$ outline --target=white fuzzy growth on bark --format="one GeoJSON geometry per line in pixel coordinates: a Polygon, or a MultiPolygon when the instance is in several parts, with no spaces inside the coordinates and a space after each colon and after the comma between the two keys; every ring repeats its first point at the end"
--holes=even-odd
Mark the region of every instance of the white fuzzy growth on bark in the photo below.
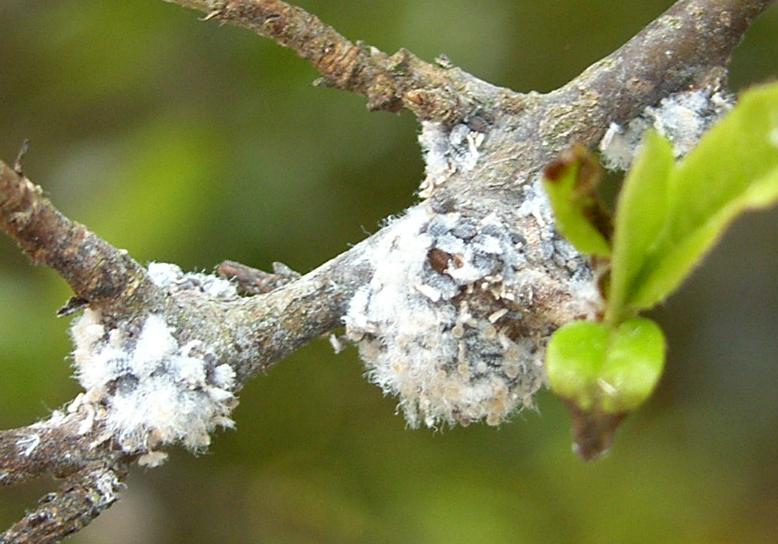
{"type": "MultiPolygon", "coordinates": [[[[171,334],[171,330],[160,316],[150,315],[145,321],[129,362],[129,368],[134,375],[140,377],[149,376],[158,366],[160,362],[173,356],[178,349],[178,344],[171,334]]],[[[114,334],[117,339],[121,331],[117,330],[114,334]]],[[[120,349],[118,348],[108,347],[112,352],[120,349]]]]}
{"type": "Polygon", "coordinates": [[[170,289],[196,289],[211,298],[223,300],[233,300],[239,297],[235,286],[227,280],[209,274],[197,273],[185,273],[175,264],[151,262],[147,267],[149,276],[153,283],[160,287],[170,289]]]}
{"type": "MultiPolygon", "coordinates": [[[[496,426],[519,406],[531,405],[533,393],[543,384],[542,358],[549,329],[538,328],[522,315],[521,308],[529,306],[541,272],[527,265],[526,241],[515,235],[495,212],[479,220],[456,213],[436,214],[423,204],[412,209],[390,226],[391,232],[373,254],[375,272],[369,284],[358,291],[352,299],[345,321],[349,337],[358,343],[370,379],[388,393],[400,397],[399,407],[411,427],[463,424],[481,420],[496,426]]],[[[589,277],[581,299],[581,315],[588,315],[600,300],[589,277]]],[[[550,260],[558,256],[553,225],[548,223],[550,260]]],[[[541,201],[534,207],[528,203],[527,214],[546,215],[541,201]]]]}
{"type": "MultiPolygon", "coordinates": [[[[87,308],[82,317],[74,322],[71,332],[75,344],[74,359],[78,379],[84,387],[95,417],[103,420],[116,441],[126,452],[152,454],[154,448],[167,444],[179,443],[194,451],[204,448],[210,444],[209,434],[217,427],[233,427],[233,422],[228,416],[238,402],[233,392],[235,385],[235,371],[227,364],[217,365],[205,346],[197,339],[182,346],[174,336],[174,331],[160,315],[147,315],[139,330],[129,323],[116,323],[108,330],[99,312],[87,308]]],[[[160,284],[179,289],[194,289],[215,298],[231,298],[233,289],[229,283],[200,274],[180,274],[171,265],[157,266],[153,275],[160,284]]],[[[141,459],[144,464],[154,466],[161,463],[165,456],[148,454],[141,459]]]]}
{"type": "Polygon", "coordinates": [[[23,457],[29,457],[39,445],[41,441],[40,436],[36,434],[32,434],[24,437],[18,440],[16,444],[17,448],[19,448],[20,452],[23,457]]]}
{"type": "Polygon", "coordinates": [[[124,488],[124,484],[119,480],[113,472],[105,472],[96,480],[95,485],[98,495],[95,507],[99,508],[103,508],[115,502],[118,498],[118,493],[124,488]]]}
{"type": "Polygon", "coordinates": [[[472,130],[465,124],[458,124],[452,127],[448,127],[441,123],[424,121],[422,125],[422,129],[419,139],[425,163],[425,178],[420,186],[419,193],[420,197],[425,198],[429,197],[435,189],[443,184],[456,171],[465,172],[472,170],[476,165],[480,157],[480,149],[485,137],[483,133],[472,130]]]}
{"type": "Polygon", "coordinates": [[[665,98],[656,106],[646,108],[642,113],[624,126],[612,123],[600,143],[600,148],[604,163],[609,169],[626,171],[639,150],[645,131],[652,127],[670,140],[673,145],[675,158],[680,159],[691,151],[697,144],[704,133],[734,105],[733,97],[723,95],[718,92],[712,93],[702,90],[695,90],[678,93],[665,98]]]}

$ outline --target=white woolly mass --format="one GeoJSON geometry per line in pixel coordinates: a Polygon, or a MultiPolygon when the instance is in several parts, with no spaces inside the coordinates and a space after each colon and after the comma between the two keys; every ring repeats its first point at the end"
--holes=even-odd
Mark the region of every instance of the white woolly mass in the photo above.
{"type": "Polygon", "coordinates": [[[211,298],[223,300],[233,300],[239,297],[236,287],[227,280],[209,274],[197,273],[185,273],[175,264],[153,262],[148,265],[147,270],[150,278],[154,284],[160,287],[173,290],[180,289],[197,289],[211,298]]]}
{"type": "Polygon", "coordinates": [[[421,146],[425,163],[425,178],[420,186],[419,195],[423,198],[430,196],[435,189],[441,185],[456,171],[465,172],[472,170],[476,165],[480,157],[479,149],[485,137],[483,133],[469,129],[468,124],[458,124],[450,128],[442,123],[424,121],[422,125],[422,130],[419,136],[419,142],[421,146]]]}
{"type": "Polygon", "coordinates": [[[675,158],[679,159],[687,154],[696,146],[704,132],[708,130],[715,122],[731,109],[734,103],[732,98],[716,92],[712,94],[701,90],[693,90],[675,94],[665,98],[656,106],[648,107],[639,115],[624,126],[612,122],[599,145],[605,165],[613,170],[627,170],[639,148],[646,130],[652,127],[670,140],[673,145],[675,158]]]}
{"type": "Polygon", "coordinates": [[[99,510],[107,507],[115,502],[118,498],[118,494],[125,486],[116,476],[113,471],[104,471],[94,483],[94,486],[97,491],[97,496],[91,495],[94,502],[93,507],[99,510]]]}
{"type": "Polygon", "coordinates": [[[213,380],[214,385],[225,390],[230,390],[234,388],[236,384],[235,382],[236,376],[235,370],[229,364],[223,364],[216,367],[214,371],[213,380]]]}
{"type": "Polygon", "coordinates": [[[29,457],[40,444],[41,440],[40,436],[36,434],[31,434],[21,438],[17,441],[16,445],[20,452],[23,457],[29,457]]]}
{"type": "MultiPolygon", "coordinates": [[[[387,393],[399,396],[399,408],[412,428],[423,424],[429,427],[482,420],[492,425],[500,424],[516,407],[531,405],[533,394],[543,383],[542,357],[547,331],[533,331],[531,325],[524,327],[520,310],[532,297],[540,272],[527,266],[526,240],[514,235],[495,213],[478,220],[455,213],[437,214],[420,204],[389,226],[390,231],[372,255],[376,270],[369,284],[359,290],[352,299],[345,320],[348,337],[357,342],[370,379],[387,393]]],[[[599,294],[582,303],[582,315],[589,314],[599,301],[599,294]]],[[[554,225],[549,225],[550,258],[556,256],[554,225]]],[[[527,213],[546,217],[542,202],[536,202],[537,210],[529,203],[527,213]]],[[[578,262],[574,267],[584,270],[581,259],[571,250],[578,262]]],[[[580,281],[594,284],[590,275],[580,281]]]]}
{"type": "Polygon", "coordinates": [[[107,332],[99,312],[88,309],[70,328],[75,345],[74,360],[79,380],[86,390],[85,397],[103,404],[106,427],[125,451],[146,453],[141,461],[150,467],[160,463],[165,457],[151,450],[163,444],[180,443],[194,451],[204,448],[210,444],[209,433],[218,426],[233,427],[229,414],[238,401],[231,390],[235,384],[235,371],[227,364],[215,366],[204,356],[193,355],[200,342],[191,342],[182,347],[173,335],[173,331],[158,314],[147,316],[138,334],[132,335],[127,324],[119,324],[107,332]]]}
{"type": "Polygon", "coordinates": [[[178,348],[178,344],[171,334],[171,330],[160,316],[151,315],[146,319],[129,362],[129,370],[138,378],[149,376],[156,369],[161,361],[172,356],[178,348]]]}

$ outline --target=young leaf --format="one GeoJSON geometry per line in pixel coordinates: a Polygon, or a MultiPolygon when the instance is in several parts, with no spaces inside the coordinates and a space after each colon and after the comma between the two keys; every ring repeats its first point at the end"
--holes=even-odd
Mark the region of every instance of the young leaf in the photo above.
{"type": "Polygon", "coordinates": [[[597,379],[607,352],[608,338],[608,328],[602,324],[589,321],[574,321],[563,326],[554,333],[547,348],[546,357],[546,370],[551,388],[555,394],[570,401],[582,410],[587,412],[593,409],[598,394],[597,379]]]}
{"type": "Polygon", "coordinates": [[[601,397],[601,410],[607,413],[618,413],[632,411],[643,403],[653,391],[663,371],[665,359],[665,343],[664,336],[659,326],[649,319],[638,318],[625,321],[610,333],[607,355],[598,377],[598,387],[606,393],[601,397]]]}
{"type": "Polygon", "coordinates": [[[627,176],[619,196],[615,221],[614,243],[607,316],[608,322],[617,323],[632,314],[630,308],[625,307],[629,296],[636,291],[636,283],[645,265],[647,257],[661,239],[667,220],[669,209],[669,180],[674,164],[672,147],[667,140],[653,130],[645,135],[642,151],[635,161],[627,176]]]}
{"type": "Polygon", "coordinates": [[[735,217],[746,210],[765,208],[778,202],[778,83],[745,92],[737,107],[702,139],[699,145],[673,172],[670,181],[671,191],[671,210],[667,228],[661,243],[647,262],[641,284],[633,295],[632,305],[639,308],[648,308],[663,300],[680,284],[718,240],[735,217]]]}
{"type": "Polygon", "coordinates": [[[608,313],[609,322],[615,323],[639,310],[650,308],[668,296],[689,274],[722,235],[729,223],[744,210],[768,207],[778,201],[778,83],[746,91],[737,107],[704,136],[697,148],[680,164],[666,172],[666,149],[650,135],[635,167],[628,177],[617,210],[616,229],[611,290],[608,313]]]}
{"type": "Polygon", "coordinates": [[[546,368],[550,385],[555,393],[571,402],[579,411],[605,414],[619,414],[634,410],[648,398],[659,380],[664,366],[665,341],[660,328],[651,320],[639,318],[627,320],[614,329],[605,324],[586,321],[576,321],[563,326],[552,337],[547,350],[546,368]]]}
{"type": "Polygon", "coordinates": [[[582,253],[606,257],[610,256],[611,250],[607,236],[610,232],[610,219],[594,192],[601,177],[601,171],[599,165],[584,146],[576,146],[562,154],[559,159],[548,165],[544,171],[544,184],[554,211],[557,227],[562,234],[582,253]]]}

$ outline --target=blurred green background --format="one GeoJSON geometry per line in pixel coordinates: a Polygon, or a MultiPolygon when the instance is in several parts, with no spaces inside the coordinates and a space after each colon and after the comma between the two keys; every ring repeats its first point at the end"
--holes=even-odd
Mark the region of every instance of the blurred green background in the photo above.
{"type": "MultiPolygon", "coordinates": [[[[239,431],[219,434],[208,454],[197,458],[178,450],[162,469],[134,471],[123,501],[72,540],[78,543],[262,542],[273,543],[775,543],[778,535],[778,210],[740,219],[702,269],[655,317],[666,328],[670,348],[668,370],[657,394],[645,409],[626,421],[608,458],[584,465],[570,451],[567,415],[558,400],[542,393],[538,413],[526,411],[498,429],[479,426],[437,432],[406,430],[392,400],[366,382],[354,350],[335,356],[325,341],[315,342],[246,387],[235,415],[239,431]]],[[[24,167],[61,209],[141,260],[173,261],[189,269],[210,269],[226,257],[264,268],[277,259],[305,272],[374,231],[380,219],[411,204],[423,168],[415,140],[417,127],[410,115],[367,114],[362,98],[309,86],[316,73],[293,54],[241,30],[198,21],[196,14],[158,0],[1,0],[0,15],[0,157],[11,162],[24,137],[33,142],[24,167]]],[[[299,2],[348,35],[391,52],[405,46],[428,60],[440,53],[484,79],[519,90],[551,90],[615,48],[668,6],[671,1],[473,0],[307,1],[299,2]]],[[[79,389],[69,375],[67,321],[53,317],[69,290],[51,271],[30,266],[10,241],[0,238],[0,428],[30,423],[72,397],[79,389]]],[[[736,89],[776,76],[778,53],[778,7],[757,22],[735,55],[731,82],[736,89]]],[[[47,481],[0,491],[0,526],[10,525],[46,489],[47,481]]]]}

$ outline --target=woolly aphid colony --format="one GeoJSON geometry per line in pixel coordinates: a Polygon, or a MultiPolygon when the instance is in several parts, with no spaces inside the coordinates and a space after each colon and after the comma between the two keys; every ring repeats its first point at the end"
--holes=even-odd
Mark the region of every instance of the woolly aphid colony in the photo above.
{"type": "MultiPolygon", "coordinates": [[[[593,318],[603,305],[590,264],[555,232],[551,210],[539,178],[524,185],[523,204],[509,217],[492,213],[478,219],[455,213],[436,213],[424,202],[390,224],[391,232],[372,256],[376,271],[370,283],[358,291],[351,303],[346,320],[348,335],[357,342],[370,379],[388,393],[399,396],[399,406],[410,426],[436,427],[483,420],[492,425],[500,424],[516,407],[532,405],[532,396],[544,382],[543,361],[546,342],[557,325],[552,315],[531,315],[522,310],[533,306],[533,293],[541,289],[552,270],[562,271],[556,294],[567,318],[593,318]],[[516,226],[530,218],[538,239],[529,245],[516,226]]],[[[625,126],[613,124],[601,142],[602,157],[609,168],[626,170],[637,152],[646,129],[653,127],[672,141],[677,159],[687,154],[710,126],[732,107],[732,98],[705,89],[676,94],[647,109],[625,126]]],[[[420,138],[428,174],[420,187],[420,196],[429,197],[455,172],[466,172],[476,167],[485,135],[460,124],[448,129],[439,123],[424,123],[420,138]]]]}
{"type": "Polygon", "coordinates": [[[391,233],[376,252],[376,271],[370,283],[358,291],[351,303],[346,320],[348,336],[359,343],[360,353],[367,366],[369,378],[386,392],[399,396],[401,408],[410,426],[436,427],[442,424],[465,424],[484,419],[491,425],[499,424],[517,405],[530,405],[532,396],[542,383],[542,344],[546,331],[528,327],[523,338],[515,333],[525,317],[520,310],[522,301],[532,297],[534,274],[531,270],[524,273],[526,258],[521,249],[522,242],[514,238],[496,214],[477,221],[455,213],[436,214],[423,204],[395,222],[391,233]]]}
{"type": "MultiPolygon", "coordinates": [[[[85,389],[84,400],[101,412],[93,415],[104,420],[111,435],[126,452],[146,453],[140,460],[142,464],[157,465],[166,457],[153,449],[165,444],[179,443],[195,451],[210,445],[209,433],[217,427],[233,427],[233,422],[228,416],[238,401],[233,393],[235,386],[235,371],[227,364],[216,364],[209,347],[196,340],[180,345],[171,329],[161,316],[152,314],[146,317],[139,331],[134,331],[131,323],[116,323],[109,329],[103,323],[99,312],[87,309],[83,316],[74,322],[71,332],[75,344],[74,359],[78,379],[85,389]]],[[[203,274],[185,274],[175,265],[151,263],[148,274],[157,286],[173,291],[190,290],[213,299],[233,300],[238,298],[236,290],[229,282],[203,274]]]]}
{"type": "Polygon", "coordinates": [[[669,139],[673,145],[675,158],[679,159],[686,155],[696,146],[704,132],[733,107],[734,97],[716,91],[694,90],[675,94],[665,98],[655,107],[648,107],[638,116],[625,125],[612,123],[600,143],[600,149],[605,164],[609,169],[627,171],[638,150],[646,129],[653,128],[669,139]]]}
{"type": "MultiPolygon", "coordinates": [[[[344,320],[349,338],[358,344],[370,380],[399,398],[399,407],[411,427],[462,424],[483,420],[496,426],[518,407],[532,405],[532,396],[544,382],[543,358],[546,341],[561,317],[593,318],[603,304],[589,263],[555,232],[549,204],[539,179],[525,183],[522,204],[508,215],[493,211],[479,216],[437,211],[426,200],[392,222],[368,256],[374,266],[374,275],[353,297],[344,320]],[[561,308],[558,317],[525,312],[537,297],[552,293],[561,308]],[[534,238],[528,242],[521,233],[529,220],[534,238]]],[[[86,391],[69,409],[87,407],[92,419],[103,419],[108,432],[126,452],[143,454],[140,461],[148,465],[160,464],[166,456],[155,449],[177,442],[195,451],[210,444],[209,433],[217,427],[233,427],[229,414],[236,404],[234,369],[217,359],[212,347],[195,339],[182,345],[161,315],[147,315],[141,325],[118,322],[107,327],[98,311],[88,310],[72,326],[76,375],[86,391]]],[[[653,126],[672,140],[679,158],[689,151],[707,128],[731,106],[731,100],[713,92],[691,91],[666,98],[657,107],[649,108],[625,126],[612,125],[600,144],[604,159],[611,168],[627,169],[647,128],[653,126]]],[[[462,124],[451,127],[424,122],[420,139],[428,173],[419,190],[422,198],[433,194],[454,172],[468,172],[477,165],[485,135],[462,124]]],[[[153,262],[149,267],[150,279],[173,294],[188,290],[199,296],[225,301],[237,300],[237,291],[229,282],[203,274],[185,274],[176,266],[153,262]]]]}
{"type": "MultiPolygon", "coordinates": [[[[389,225],[389,231],[371,256],[376,270],[370,282],[355,294],[345,320],[349,337],[357,342],[370,379],[388,393],[399,396],[399,406],[411,427],[462,424],[483,420],[492,425],[500,424],[516,407],[531,405],[532,396],[543,383],[543,349],[554,324],[523,311],[533,305],[533,297],[546,281],[544,262],[566,271],[565,288],[569,288],[575,315],[593,316],[601,301],[590,269],[573,248],[556,234],[544,192],[539,182],[526,186],[523,204],[508,218],[494,212],[481,217],[437,212],[427,203],[420,204],[389,225]],[[534,221],[540,238],[530,245],[515,227],[517,217],[534,221]]],[[[427,166],[427,177],[420,189],[423,196],[442,186],[453,172],[470,170],[477,164],[484,135],[459,124],[447,130],[439,124],[425,123],[420,138],[427,166]]]]}

